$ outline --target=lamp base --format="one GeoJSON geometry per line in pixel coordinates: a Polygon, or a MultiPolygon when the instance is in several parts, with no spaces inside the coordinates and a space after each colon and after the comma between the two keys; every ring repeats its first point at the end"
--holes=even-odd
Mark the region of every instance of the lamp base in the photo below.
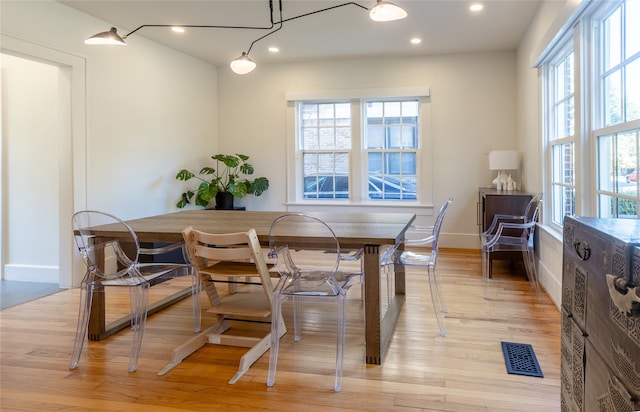
{"type": "Polygon", "coordinates": [[[507,175],[504,171],[500,171],[496,177],[492,182],[493,185],[495,185],[498,191],[512,191],[517,190],[516,183],[511,177],[511,174],[507,175]]]}

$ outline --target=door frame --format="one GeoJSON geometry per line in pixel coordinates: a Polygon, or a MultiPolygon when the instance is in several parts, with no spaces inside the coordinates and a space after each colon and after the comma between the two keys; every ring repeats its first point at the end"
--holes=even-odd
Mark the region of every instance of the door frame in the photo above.
{"type": "MultiPolygon", "coordinates": [[[[87,201],[86,138],[86,58],[4,34],[0,34],[0,52],[6,54],[60,67],[59,82],[64,85],[63,90],[69,90],[69,95],[59,95],[61,112],[60,131],[62,148],[59,152],[59,180],[60,184],[58,225],[59,229],[59,285],[63,288],[78,287],[81,279],[81,263],[75,251],[71,226],[71,217],[74,211],[86,208],[87,201]]],[[[5,191],[2,191],[0,202],[0,212],[1,220],[0,247],[4,252],[6,237],[5,229],[7,221],[5,191]]],[[[0,256],[0,265],[4,265],[4,256],[0,256]]]]}

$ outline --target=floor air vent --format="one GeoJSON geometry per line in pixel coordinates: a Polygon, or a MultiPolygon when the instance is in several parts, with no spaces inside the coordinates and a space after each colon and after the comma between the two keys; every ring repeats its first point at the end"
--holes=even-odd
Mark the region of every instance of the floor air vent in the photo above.
{"type": "Polygon", "coordinates": [[[526,344],[506,342],[501,342],[507,370],[509,374],[527,375],[528,376],[543,377],[543,375],[534,352],[533,348],[530,344],[526,344]]]}

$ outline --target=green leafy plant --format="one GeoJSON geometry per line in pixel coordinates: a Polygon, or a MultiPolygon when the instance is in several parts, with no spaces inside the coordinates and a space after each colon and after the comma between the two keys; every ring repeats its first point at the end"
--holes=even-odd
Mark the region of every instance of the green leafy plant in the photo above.
{"type": "Polygon", "coordinates": [[[210,157],[216,161],[215,167],[203,167],[197,175],[186,169],[180,170],[176,176],[176,180],[188,181],[194,178],[200,180],[199,186],[195,189],[184,192],[176,205],[179,209],[185,207],[195,196],[195,205],[206,207],[211,199],[215,198],[218,192],[228,192],[238,199],[250,194],[259,196],[269,188],[269,180],[265,177],[259,177],[253,180],[249,180],[245,176],[253,175],[254,169],[252,165],[248,163],[249,156],[241,154],[230,155],[218,154],[210,157]]]}

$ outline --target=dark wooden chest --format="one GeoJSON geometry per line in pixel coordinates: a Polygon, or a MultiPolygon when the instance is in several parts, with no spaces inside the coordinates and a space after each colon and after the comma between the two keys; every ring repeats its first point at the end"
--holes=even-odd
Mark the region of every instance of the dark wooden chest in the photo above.
{"type": "Polygon", "coordinates": [[[561,373],[562,411],[640,411],[640,220],[566,217],[564,223],[562,306],[561,373]]]}

